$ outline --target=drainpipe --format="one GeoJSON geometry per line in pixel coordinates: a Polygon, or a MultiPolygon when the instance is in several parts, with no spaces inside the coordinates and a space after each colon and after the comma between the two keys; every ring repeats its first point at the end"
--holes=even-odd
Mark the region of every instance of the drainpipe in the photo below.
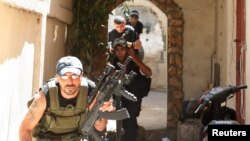
{"type": "MultiPolygon", "coordinates": [[[[241,85],[245,83],[244,79],[245,75],[245,52],[243,51],[245,44],[246,40],[245,39],[246,24],[245,17],[245,0],[237,0],[236,3],[237,3],[236,18],[237,23],[236,35],[236,41],[235,39],[236,45],[236,85],[241,85]]],[[[240,91],[236,93],[236,117],[238,122],[242,124],[244,124],[245,121],[242,115],[242,112],[245,111],[245,105],[244,101],[245,101],[245,93],[240,91]]]]}

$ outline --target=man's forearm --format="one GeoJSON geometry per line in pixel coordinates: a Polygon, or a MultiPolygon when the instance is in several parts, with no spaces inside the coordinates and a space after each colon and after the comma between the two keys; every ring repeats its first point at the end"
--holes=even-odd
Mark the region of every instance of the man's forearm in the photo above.
{"type": "Polygon", "coordinates": [[[22,141],[32,141],[31,132],[29,131],[21,131],[19,134],[19,140],[22,141]]]}

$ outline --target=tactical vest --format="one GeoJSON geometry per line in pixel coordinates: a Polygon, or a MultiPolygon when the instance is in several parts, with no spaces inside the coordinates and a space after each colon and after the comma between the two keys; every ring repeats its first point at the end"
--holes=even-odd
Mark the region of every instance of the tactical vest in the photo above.
{"type": "Polygon", "coordinates": [[[80,89],[80,90],[77,97],[76,104],[75,106],[71,105],[67,105],[66,107],[61,107],[59,101],[59,97],[58,88],[55,80],[49,81],[47,84],[49,88],[48,93],[44,96],[49,96],[50,102],[50,106],[46,108],[44,114],[38,124],[34,129],[33,132],[33,137],[40,136],[42,132],[46,134],[49,133],[62,134],[69,133],[77,131],[80,125],[81,124],[82,124],[86,117],[88,104],[87,105],[88,88],[88,84],[85,78],[82,78],[80,89]]]}

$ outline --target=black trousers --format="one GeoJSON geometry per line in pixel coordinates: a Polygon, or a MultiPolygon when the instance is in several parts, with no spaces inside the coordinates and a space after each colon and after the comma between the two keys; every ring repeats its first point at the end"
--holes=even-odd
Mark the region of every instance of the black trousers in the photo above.
{"type": "Polygon", "coordinates": [[[136,117],[133,117],[123,120],[123,126],[125,133],[123,141],[136,141],[137,130],[138,126],[137,123],[137,119],[136,117]]]}
{"type": "Polygon", "coordinates": [[[134,102],[125,100],[125,102],[123,99],[122,103],[122,107],[127,108],[128,112],[129,112],[130,118],[126,119],[123,120],[122,123],[123,128],[125,132],[124,139],[123,141],[136,141],[137,130],[138,128],[137,117],[139,116],[141,109],[141,101],[143,100],[139,99],[137,100],[139,101],[134,102]]]}

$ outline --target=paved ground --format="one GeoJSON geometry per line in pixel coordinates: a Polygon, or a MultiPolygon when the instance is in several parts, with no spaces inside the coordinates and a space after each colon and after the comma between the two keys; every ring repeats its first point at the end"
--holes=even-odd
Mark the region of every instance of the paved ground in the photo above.
{"type": "Polygon", "coordinates": [[[138,121],[139,125],[143,126],[146,130],[149,130],[162,129],[166,127],[167,117],[167,96],[166,92],[163,92],[151,91],[148,96],[143,99],[142,105],[142,109],[139,119],[138,117],[138,121]]]}

